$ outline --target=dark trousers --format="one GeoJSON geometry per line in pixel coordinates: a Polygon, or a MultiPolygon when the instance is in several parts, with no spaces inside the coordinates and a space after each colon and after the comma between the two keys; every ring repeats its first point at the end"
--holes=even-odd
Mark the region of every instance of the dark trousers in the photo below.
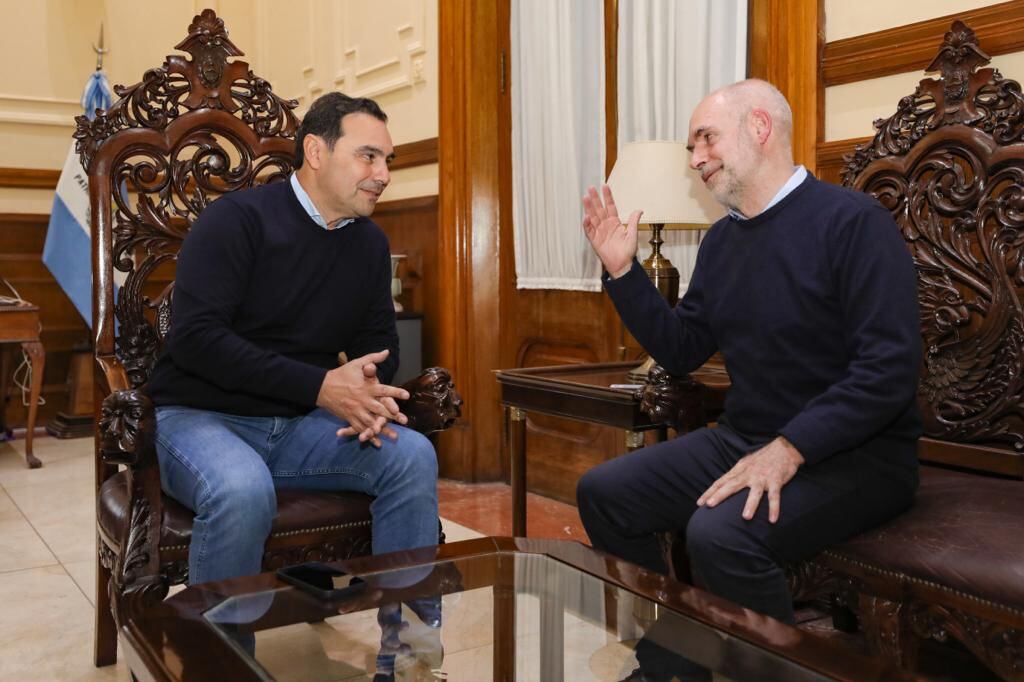
{"type": "Polygon", "coordinates": [[[714,481],[731,469],[740,458],[759,449],[768,442],[748,439],[723,424],[715,428],[704,428],[614,459],[594,468],[581,478],[577,490],[578,507],[585,528],[595,548],[664,574],[668,568],[654,533],[685,530],[686,547],[696,579],[709,591],[755,611],[792,624],[795,617],[785,572],[785,565],[810,557],[828,546],[889,519],[911,506],[917,473],[875,454],[857,450],[837,454],[814,466],[803,466],[781,492],[779,521],[770,524],[766,495],[752,520],[746,522],[741,515],[749,491],[743,490],[712,508],[696,506],[696,501],[714,481]]]}

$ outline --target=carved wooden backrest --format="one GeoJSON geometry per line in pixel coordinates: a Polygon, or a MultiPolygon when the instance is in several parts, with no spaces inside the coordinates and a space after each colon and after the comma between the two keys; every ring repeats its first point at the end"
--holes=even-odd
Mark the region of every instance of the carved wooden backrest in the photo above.
{"type": "Polygon", "coordinates": [[[1024,311],[1021,304],[1024,287],[1024,104],[1019,83],[986,66],[990,58],[978,47],[973,31],[957,20],[927,71],[941,71],[941,79],[923,78],[915,92],[901,100],[894,116],[874,122],[877,132],[872,142],[849,155],[843,174],[843,184],[871,193],[892,211],[917,267],[924,355],[919,397],[926,435],[920,450],[922,458],[1022,477],[1024,444],[1024,311]]]}
{"type": "Polygon", "coordinates": [[[93,242],[95,350],[98,358],[116,355],[126,370],[131,388],[145,383],[169,326],[174,261],[186,232],[208,203],[221,194],[260,183],[287,179],[292,169],[297,120],[292,111],[298,103],[277,97],[267,82],[250,72],[247,62],[227,60],[244,54],[230,42],[222,20],[211,10],[205,10],[191,21],[186,38],[174,48],[192,56],[170,55],[161,66],[145,72],[142,81],[129,87],[114,87],[119,100],[91,121],[77,117],[77,150],[89,177],[93,242]],[[120,284],[115,306],[114,281],[120,284]]]}

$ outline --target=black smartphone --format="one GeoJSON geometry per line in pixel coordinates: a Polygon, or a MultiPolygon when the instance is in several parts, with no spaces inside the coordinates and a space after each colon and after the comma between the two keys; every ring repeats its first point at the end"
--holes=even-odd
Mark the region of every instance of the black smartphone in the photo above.
{"type": "Polygon", "coordinates": [[[361,579],[347,574],[339,568],[320,562],[309,562],[301,564],[283,567],[277,570],[278,577],[300,589],[324,600],[336,600],[350,597],[365,589],[365,584],[361,579]]]}

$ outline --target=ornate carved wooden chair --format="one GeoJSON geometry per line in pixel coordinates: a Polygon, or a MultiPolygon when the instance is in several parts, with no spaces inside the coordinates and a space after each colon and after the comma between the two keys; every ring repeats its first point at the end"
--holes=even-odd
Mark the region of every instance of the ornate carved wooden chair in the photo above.
{"type": "MultiPolygon", "coordinates": [[[[843,184],[870,193],[891,211],[917,266],[924,359],[918,396],[926,434],[920,443],[921,483],[913,509],[893,521],[847,541],[791,569],[791,586],[797,600],[834,594],[857,615],[870,645],[913,669],[921,640],[955,638],[1002,678],[1024,680],[1024,448],[1024,97],[1019,84],[984,66],[990,61],[967,26],[956,21],[927,72],[940,71],[941,79],[924,78],[914,93],[900,100],[895,115],[875,122],[876,137],[845,160],[843,184]]],[[[662,397],[661,410],[669,415],[679,404],[670,391],[648,391],[652,401],[662,397]]]]}
{"type": "MultiPolygon", "coordinates": [[[[261,183],[286,180],[292,169],[296,129],[295,102],[279,99],[266,81],[253,74],[245,62],[227,60],[243,54],[230,42],[221,20],[208,9],[194,19],[178,48],[192,56],[172,55],[160,67],[147,71],[139,84],[115,89],[121,98],[92,122],[79,116],[76,137],[83,166],[87,169],[92,208],[95,342],[99,422],[96,459],[98,556],[95,663],[102,666],[116,659],[116,627],[147,606],[166,597],[169,585],[185,582],[192,513],[162,493],[154,443],[154,410],[143,388],[170,324],[174,258],[191,224],[211,200],[224,193],[261,183]],[[115,304],[115,281],[121,283],[115,304]]],[[[277,517],[265,548],[264,569],[313,558],[329,560],[370,553],[370,497],[361,494],[279,491],[277,517]]],[[[461,402],[445,369],[433,368],[406,384],[412,395],[404,407],[413,428],[426,432],[447,428],[459,414],[461,402]]]]}

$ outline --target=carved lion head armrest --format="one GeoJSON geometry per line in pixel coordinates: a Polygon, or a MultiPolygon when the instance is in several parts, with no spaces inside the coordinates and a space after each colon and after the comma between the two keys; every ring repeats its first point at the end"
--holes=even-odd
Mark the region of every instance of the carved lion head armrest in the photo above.
{"type": "Polygon", "coordinates": [[[398,401],[399,407],[409,420],[406,426],[422,433],[427,434],[449,428],[461,414],[462,399],[456,390],[447,369],[437,367],[427,369],[421,374],[400,386],[409,392],[410,398],[405,401],[398,401]]]}
{"type": "Polygon", "coordinates": [[[156,465],[155,440],[156,421],[154,408],[149,398],[138,389],[118,390],[107,396],[102,403],[99,423],[100,453],[106,464],[122,464],[134,468],[141,468],[156,465]]]}
{"type": "Polygon", "coordinates": [[[664,423],[679,431],[690,430],[705,424],[704,395],[705,387],[689,377],[677,377],[670,375],[661,365],[654,365],[651,369],[645,386],[635,392],[636,399],[640,400],[640,410],[653,421],[664,423]]]}

